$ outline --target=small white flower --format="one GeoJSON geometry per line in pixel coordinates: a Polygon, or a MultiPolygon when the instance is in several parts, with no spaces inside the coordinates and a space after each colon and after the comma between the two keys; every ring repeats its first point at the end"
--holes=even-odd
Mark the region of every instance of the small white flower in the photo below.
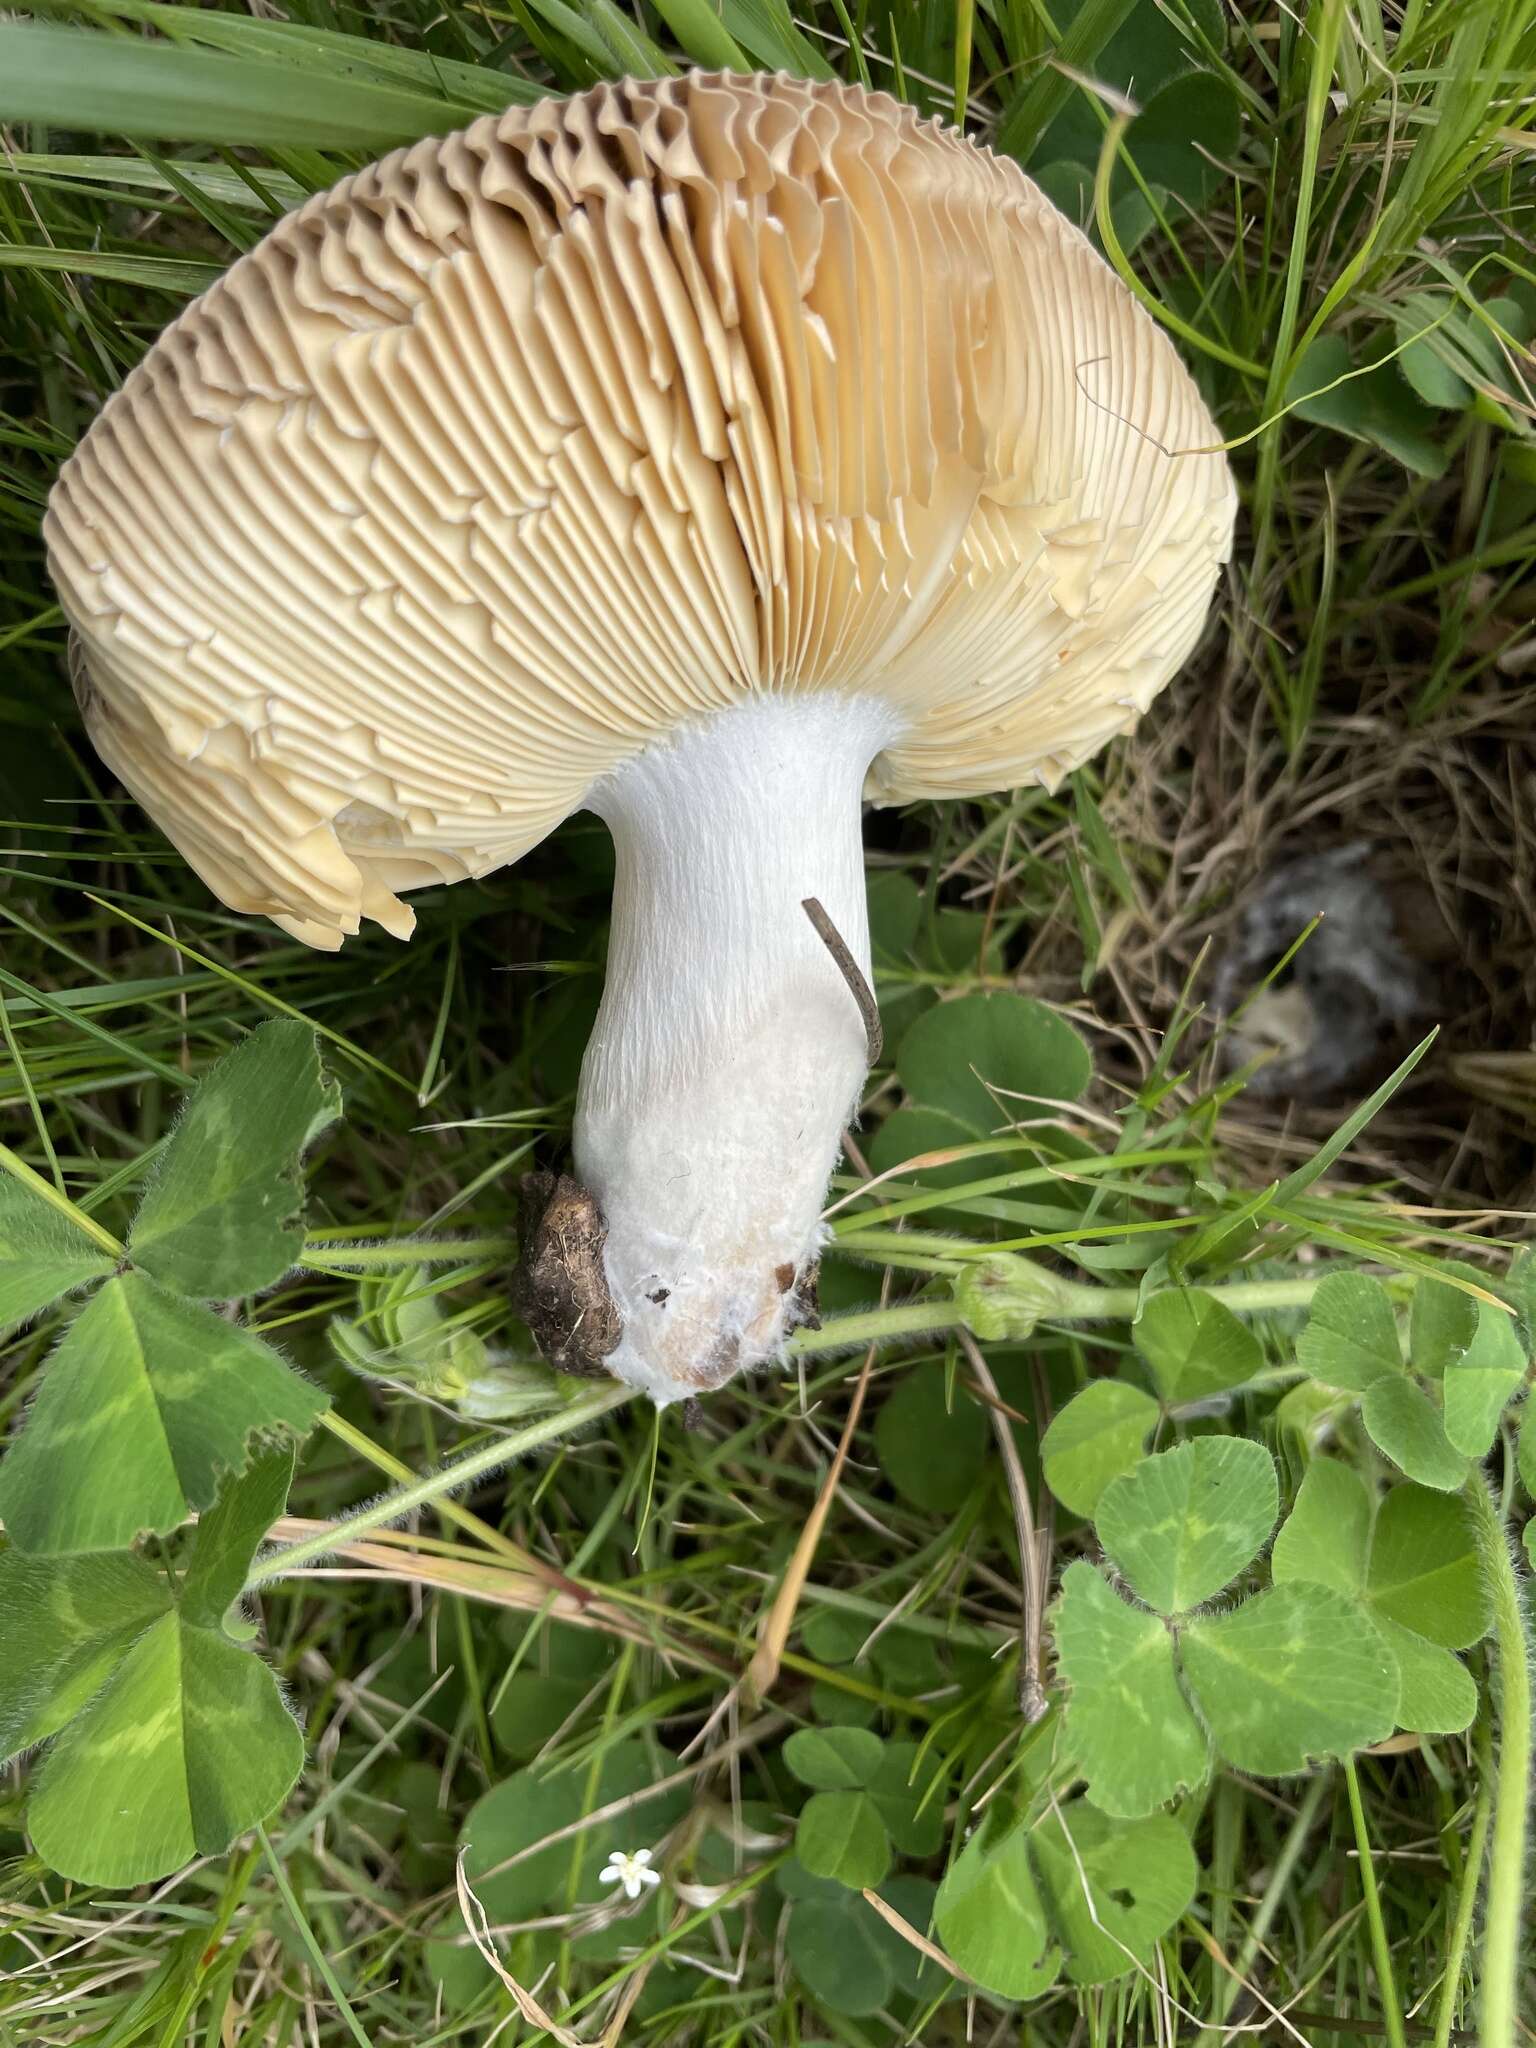
{"type": "Polygon", "coordinates": [[[661,1881],[661,1874],[650,1867],[654,1853],[649,1849],[641,1849],[633,1853],[613,1852],[608,1863],[599,1874],[598,1881],[603,1884],[620,1884],[626,1897],[632,1900],[640,1897],[644,1888],[658,1886],[661,1881]]]}

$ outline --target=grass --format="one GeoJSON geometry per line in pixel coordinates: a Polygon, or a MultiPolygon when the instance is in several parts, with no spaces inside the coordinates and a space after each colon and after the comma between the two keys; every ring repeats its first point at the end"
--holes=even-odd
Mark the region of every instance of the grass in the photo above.
{"type": "MultiPolygon", "coordinates": [[[[252,1320],[334,1393],[335,1417],[307,1448],[282,1538],[299,1547],[260,1593],[267,1649],[305,1723],[310,1768],[263,1840],[136,1895],[82,1891],[41,1870],[18,1829],[22,1771],[0,1793],[0,2040],[17,2048],[479,2043],[540,2038],[471,1949],[454,1895],[454,1839],[478,1798],[534,1756],[595,1800],[606,1760],[628,1743],[689,1789],[662,1891],[606,1925],[583,1832],[553,1846],[559,1903],[509,1935],[502,1960],[584,2042],[1037,2042],[1058,2048],[1260,2037],[1314,2042],[1530,2040],[1536,1981],[1506,1922],[1485,1946],[1482,1843],[1506,1839],[1518,1804],[1501,1730],[1520,1682],[1518,1590],[1500,1612],[1502,1663],[1473,1651],[1484,1702],[1466,1738],[1396,1738],[1353,1763],[1275,1784],[1224,1771],[1184,1812],[1203,1868],[1198,1896],[1143,1969],[1101,1989],[1058,1983],[1027,2014],[918,1989],[864,2013],[816,1997],[788,1948],[789,1730],[868,1722],[954,1763],[945,1851],[914,1866],[934,1878],[971,1817],[1029,1763],[1012,1652],[1027,1628],[1015,1508],[987,1401],[923,1282],[1006,1243],[1119,1294],[1091,1324],[1080,1304],[985,1355],[1057,1567],[1090,1541],[1041,1486],[1035,1447],[1047,1414],[1092,1374],[1130,1364],[1130,1290],[1170,1255],[1216,1285],[1239,1257],[1265,1288],[1306,1286],[1312,1248],[1403,1272],[1432,1251],[1492,1265],[1530,1229],[1536,854],[1530,815],[1536,475],[1527,334],[1536,321],[1531,131],[1536,5],[1514,0],[1218,8],[1212,0],[813,5],[512,1],[506,8],[292,4],[281,17],[105,0],[0,29],[0,661],[0,1132],[10,1152],[118,1236],[190,1080],[262,1017],[299,1014],[321,1031],[348,1110],[313,1172],[305,1263],[252,1320]],[[844,1172],[828,1306],[907,1325],[872,1357],[807,1347],[788,1378],[735,1387],[689,1432],[626,1403],[536,1451],[411,1384],[399,1316],[430,1300],[448,1336],[516,1350],[505,1294],[516,1174],[561,1143],[599,980],[611,863],[600,827],[577,817],[514,871],[424,896],[412,945],[365,937],[324,958],[216,907],[100,769],[79,736],[35,530],[53,468],[161,324],[291,202],[379,148],[516,99],[691,57],[862,75],[1013,150],[1100,238],[1183,347],[1232,446],[1246,514],[1220,623],[1138,736],[1054,797],[1028,791],[871,819],[870,870],[892,916],[879,981],[888,1048],[933,997],[1006,980],[1061,1004],[1090,1040],[1098,1078],[1082,1104],[934,1177],[907,1172],[866,1198],[844,1172]],[[1190,1023],[1245,889],[1297,840],[1357,833],[1409,857],[1462,945],[1446,1038],[1326,1178],[1301,1170],[1344,1114],[1241,1093],[1202,1023],[1190,1023]],[[1155,139],[1116,127],[1116,93],[1156,100],[1198,70],[1155,139]],[[341,1322],[395,1357],[385,1381],[348,1374],[332,1333],[341,1322]],[[1092,1198],[1062,1214],[1060,1146],[1095,1156],[1092,1198]],[[420,1482],[405,1527],[378,1527],[378,1488],[420,1482]],[[936,1390],[915,1461],[900,1418],[915,1386],[936,1390]],[[403,1238],[459,1239],[430,1270],[403,1238]],[[865,1411],[827,1488],[857,1388],[865,1411]],[[825,1495],[815,1554],[796,1542],[825,1495]]],[[[1268,1369],[1219,1419],[1300,1462],[1284,1412],[1297,1316],[1282,1292],[1257,1317],[1268,1369]]],[[[47,1318],[0,1346],[0,1415],[15,1421],[58,1330],[47,1318]]],[[[902,1085],[888,1064],[872,1081],[859,1139],[875,1166],[902,1085]]],[[[659,1840],[642,1801],[623,1847],[659,1840]]]]}

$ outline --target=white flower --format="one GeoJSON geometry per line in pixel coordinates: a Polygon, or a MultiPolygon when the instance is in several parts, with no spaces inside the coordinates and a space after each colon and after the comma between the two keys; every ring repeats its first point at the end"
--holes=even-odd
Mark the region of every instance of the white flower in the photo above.
{"type": "Polygon", "coordinates": [[[608,1863],[599,1874],[598,1881],[603,1884],[619,1884],[627,1898],[632,1900],[640,1897],[644,1888],[658,1886],[661,1881],[661,1874],[650,1867],[654,1853],[648,1849],[641,1849],[633,1853],[613,1852],[608,1863]]]}

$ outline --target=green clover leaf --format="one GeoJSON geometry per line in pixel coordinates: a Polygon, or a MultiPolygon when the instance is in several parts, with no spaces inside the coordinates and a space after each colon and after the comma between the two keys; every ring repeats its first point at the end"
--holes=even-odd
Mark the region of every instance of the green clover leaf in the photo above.
{"type": "Polygon", "coordinates": [[[1239,1438],[1206,1436],[1146,1460],[1106,1488],[1097,1508],[1096,1527],[1106,1550],[1137,1594],[1149,1605],[1166,1615],[1185,1613],[1217,1595],[1252,1561],[1273,1528],[1279,1506],[1274,1462],[1262,1446],[1239,1438]]]}
{"type": "Polygon", "coordinates": [[[286,1498],[294,1457],[284,1449],[262,1454],[243,1479],[231,1478],[195,1538],[191,1564],[178,1590],[142,1559],[120,1554],[30,1555],[13,1548],[0,1557],[0,1742],[7,1754],[50,1736],[52,1743],[33,1779],[26,1820],[37,1852],[53,1869],[80,1882],[125,1887],[163,1876],[199,1854],[215,1855],[281,1804],[303,1765],[303,1740],[265,1664],[219,1625],[242,1587],[255,1547],[286,1498]]]}

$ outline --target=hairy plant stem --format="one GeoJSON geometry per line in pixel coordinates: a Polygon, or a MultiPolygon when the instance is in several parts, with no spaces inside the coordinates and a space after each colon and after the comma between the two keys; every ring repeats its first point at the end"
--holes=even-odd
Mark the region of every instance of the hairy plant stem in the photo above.
{"type": "MultiPolygon", "coordinates": [[[[248,1590],[307,1565],[421,1507],[435,1503],[518,1456],[580,1428],[633,1399],[634,1389],[616,1384],[599,1387],[521,1429],[501,1437],[382,1498],[316,1536],[273,1552],[257,1562],[247,1581],[248,1590]]],[[[788,1345],[790,1356],[811,1355],[941,1333],[963,1326],[963,1318],[954,1300],[917,1302],[838,1318],[817,1331],[800,1330],[788,1345]]],[[[1108,1289],[1061,1283],[1067,1316],[1109,1320],[1132,1316],[1136,1305],[1134,1288],[1108,1289]]],[[[1291,1305],[1309,1298],[1317,1283],[1310,1281],[1242,1283],[1212,1290],[1235,1307],[1254,1309],[1291,1305]]],[[[338,1418],[327,1418],[327,1426],[343,1441],[381,1465],[386,1460],[369,1441],[338,1418]]],[[[464,1510],[454,1511],[449,1503],[450,1518],[483,1540],[492,1532],[464,1510]]],[[[392,1476],[405,1477],[405,1468],[391,1458],[386,1465],[392,1476]]]]}
{"type": "Polygon", "coordinates": [[[514,1239],[498,1236],[467,1237],[459,1239],[422,1236],[383,1240],[307,1238],[296,1262],[305,1269],[332,1274],[404,1270],[421,1266],[512,1260],[517,1248],[514,1239]]]}
{"type": "Polygon", "coordinates": [[[802,1329],[790,1338],[787,1349],[790,1358],[852,1348],[889,1339],[898,1339],[950,1330],[962,1323],[960,1312],[953,1300],[919,1302],[835,1318],[818,1330],[802,1329]]]}
{"type": "MultiPolygon", "coordinates": [[[[434,1240],[426,1236],[371,1243],[307,1239],[298,1262],[307,1269],[337,1274],[505,1258],[515,1249],[511,1240],[497,1237],[434,1240]]],[[[967,1320],[955,1302],[919,1302],[837,1319],[817,1331],[801,1330],[788,1343],[790,1356],[810,1355],[962,1327],[967,1320]]],[[[988,1254],[962,1258],[953,1257],[953,1239],[913,1234],[874,1232],[847,1234],[834,1248],[873,1259],[887,1266],[913,1269],[952,1279],[979,1265],[988,1254]]],[[[1051,1293],[1050,1321],[1133,1321],[1141,1304],[1136,1287],[1104,1287],[1062,1279],[1016,1254],[1004,1254],[1020,1268],[1021,1278],[1041,1277],[1051,1293]]],[[[1307,1277],[1218,1283],[1201,1288],[1237,1315],[1308,1307],[1326,1274],[1307,1277]]],[[[1394,1280],[1411,1284],[1414,1275],[1396,1275],[1394,1280]]]]}
{"type": "MultiPolygon", "coordinates": [[[[1221,1304],[1236,1314],[1255,1313],[1309,1306],[1324,1276],[1283,1280],[1240,1281],[1200,1288],[1200,1293],[1213,1295],[1221,1304]]],[[[1063,1313],[1071,1319],[1100,1320],[1132,1320],[1138,1314],[1141,1298],[1136,1287],[1103,1288],[1090,1285],[1073,1286],[1068,1293],[1071,1304],[1063,1313]]]]}
{"type": "Polygon", "coordinates": [[[321,1534],[281,1548],[258,1560],[245,1582],[248,1591],[333,1553],[339,1545],[357,1540],[421,1506],[432,1504],[470,1481],[483,1476],[519,1456],[578,1429],[636,1398],[635,1389],[615,1383],[599,1387],[527,1426],[498,1438],[330,1526],[321,1534]]]}
{"type": "MultiPolygon", "coordinates": [[[[320,1426],[396,1481],[414,1482],[414,1475],[408,1465],[396,1458],[332,1409],[322,1414],[320,1426]]],[[[485,1547],[524,1567],[535,1566],[538,1561],[492,1526],[451,1500],[437,1502],[437,1511],[442,1518],[472,1537],[485,1547]]]]}
{"type": "Polygon", "coordinates": [[[1529,1630],[1524,1616],[1521,1586],[1498,1505],[1484,1476],[1477,1472],[1462,1491],[1470,1512],[1482,1577],[1492,1599],[1498,1746],[1483,1941],[1480,2035],[1482,2048],[1513,2048],[1516,2040],[1527,1820],[1532,1791],[1532,1707],[1529,1630]]]}
{"type": "MultiPolygon", "coordinates": [[[[790,1356],[814,1355],[882,1341],[938,1333],[964,1326],[967,1320],[955,1300],[917,1302],[833,1319],[817,1331],[801,1330],[788,1343],[790,1356]]],[[[1138,1290],[1133,1287],[1106,1288],[1048,1277],[1053,1300],[1047,1320],[1088,1321],[1133,1320],[1139,1308],[1138,1290]]],[[[1304,1307],[1311,1302],[1323,1276],[1303,1279],[1237,1282],[1201,1289],[1238,1314],[1304,1307]]],[[[956,1261],[952,1270],[957,1274],[973,1261],[956,1261]]]]}
{"type": "Polygon", "coordinates": [[[1493,1771],[1490,1741],[1485,1727],[1479,1749],[1480,1781],[1472,1821],[1465,1845],[1463,1872],[1445,1959],[1432,2048],[1450,2048],[1464,1960],[1470,1939],[1491,1812],[1493,1771]]]}

